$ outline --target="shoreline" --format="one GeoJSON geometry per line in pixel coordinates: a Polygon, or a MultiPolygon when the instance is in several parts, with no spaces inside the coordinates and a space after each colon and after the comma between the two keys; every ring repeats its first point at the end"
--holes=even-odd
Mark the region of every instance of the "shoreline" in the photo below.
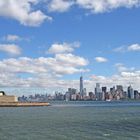
{"type": "Polygon", "coordinates": [[[6,102],[8,103],[4,102],[0,102],[0,107],[37,107],[46,106],[50,106],[50,103],[46,102],[6,102]]]}

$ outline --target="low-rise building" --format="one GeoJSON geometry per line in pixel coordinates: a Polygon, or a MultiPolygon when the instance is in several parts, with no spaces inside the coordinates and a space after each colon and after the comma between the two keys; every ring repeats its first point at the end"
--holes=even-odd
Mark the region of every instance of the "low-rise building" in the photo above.
{"type": "Polygon", "coordinates": [[[0,103],[7,103],[14,102],[18,102],[18,100],[16,96],[10,95],[6,95],[4,91],[0,91],[0,103]]]}

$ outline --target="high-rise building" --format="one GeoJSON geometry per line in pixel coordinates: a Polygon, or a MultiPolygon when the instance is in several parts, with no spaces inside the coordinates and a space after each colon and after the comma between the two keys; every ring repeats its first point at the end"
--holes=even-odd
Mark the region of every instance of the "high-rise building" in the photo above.
{"type": "Polygon", "coordinates": [[[121,85],[117,85],[117,90],[119,91],[123,91],[123,86],[121,85]]]}
{"type": "MultiPolygon", "coordinates": [[[[114,95],[115,97],[116,91],[115,86],[114,85],[111,89],[110,87],[110,92],[114,98],[114,95]]],[[[118,89],[119,89],[119,88],[118,87],[118,89]]],[[[121,89],[121,88],[120,87],[120,89],[121,89]]]]}
{"type": "Polygon", "coordinates": [[[102,87],[102,92],[106,93],[107,91],[107,87],[102,87]]]}
{"type": "Polygon", "coordinates": [[[89,92],[89,96],[90,100],[94,100],[95,98],[95,94],[93,92],[89,92]]]}
{"type": "Polygon", "coordinates": [[[99,92],[101,92],[100,83],[96,83],[96,90],[97,94],[99,92]]]}
{"type": "Polygon", "coordinates": [[[124,98],[123,91],[124,93],[123,88],[123,86],[121,85],[117,85],[116,88],[116,96],[119,96],[120,99],[124,98]]]}
{"type": "Polygon", "coordinates": [[[100,87],[100,83],[96,83],[95,91],[96,99],[98,100],[102,100],[102,89],[100,87]]]}
{"type": "Polygon", "coordinates": [[[107,91],[107,87],[102,87],[102,100],[105,100],[106,98],[107,91]]]}
{"type": "Polygon", "coordinates": [[[140,95],[139,97],[139,92],[136,90],[134,90],[134,97],[135,99],[139,99],[140,95]]]}
{"type": "Polygon", "coordinates": [[[65,95],[65,100],[67,101],[72,100],[76,100],[77,92],[78,94],[77,89],[73,88],[68,88],[68,90],[65,95]]]}
{"type": "Polygon", "coordinates": [[[65,100],[67,101],[72,100],[70,98],[71,96],[69,92],[66,92],[65,95],[65,100]]]}
{"type": "Polygon", "coordinates": [[[134,99],[134,91],[131,85],[129,86],[127,92],[128,90],[128,98],[133,99],[134,99]]]}
{"type": "Polygon", "coordinates": [[[68,88],[68,93],[69,91],[70,95],[78,93],[76,92],[78,91],[74,88],[68,88]]]}
{"type": "Polygon", "coordinates": [[[83,95],[86,96],[87,95],[87,91],[85,87],[83,90],[83,95]]]}
{"type": "Polygon", "coordinates": [[[84,92],[83,81],[83,77],[81,75],[80,80],[80,95],[83,96],[84,96],[84,92]]]}

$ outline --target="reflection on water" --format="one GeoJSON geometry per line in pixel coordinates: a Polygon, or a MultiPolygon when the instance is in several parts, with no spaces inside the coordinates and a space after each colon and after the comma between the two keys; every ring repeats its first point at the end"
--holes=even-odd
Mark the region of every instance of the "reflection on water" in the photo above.
{"type": "Polygon", "coordinates": [[[52,140],[110,140],[140,140],[140,132],[139,134],[140,126],[140,102],[117,102],[113,103],[99,102],[69,102],[65,103],[59,102],[53,102],[51,106],[47,107],[13,108],[0,108],[0,140],[47,140],[45,139],[52,140]]]}

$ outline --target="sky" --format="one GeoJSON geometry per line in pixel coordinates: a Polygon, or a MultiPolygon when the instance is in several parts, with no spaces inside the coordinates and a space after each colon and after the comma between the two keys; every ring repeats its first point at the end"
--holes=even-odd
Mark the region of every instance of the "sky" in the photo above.
{"type": "Polygon", "coordinates": [[[4,90],[9,94],[16,94],[16,95],[40,93],[48,93],[52,94],[55,90],[65,92],[70,87],[79,89],[79,78],[82,73],[84,80],[84,87],[89,91],[94,91],[95,84],[99,82],[102,86],[106,86],[110,87],[119,84],[123,85],[125,89],[131,84],[136,89],[140,91],[140,67],[139,63],[140,55],[140,0],[63,0],[0,0],[0,90],[4,90]]]}

